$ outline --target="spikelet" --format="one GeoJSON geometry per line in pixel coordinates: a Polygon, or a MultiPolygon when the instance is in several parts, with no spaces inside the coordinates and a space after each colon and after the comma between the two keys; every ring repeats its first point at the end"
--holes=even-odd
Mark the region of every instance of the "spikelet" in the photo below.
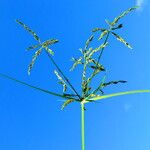
{"type": "Polygon", "coordinates": [[[40,55],[43,48],[41,47],[40,49],[36,51],[32,58],[32,60],[30,64],[29,63],[28,71],[28,75],[30,75],[32,69],[34,64],[35,64],[35,62],[38,56],[40,55]]]}
{"type": "Polygon", "coordinates": [[[90,54],[93,49],[91,46],[89,49],[85,50],[83,54],[84,56],[84,58],[88,59],[88,57],[87,57],[89,54],[89,52],[90,54]]]}
{"type": "Polygon", "coordinates": [[[72,61],[74,61],[74,63],[71,68],[70,71],[73,71],[76,67],[77,65],[82,64],[83,64],[82,61],[82,57],[81,57],[77,59],[76,58],[72,58],[72,61]]]}
{"type": "Polygon", "coordinates": [[[39,43],[40,41],[40,39],[34,31],[32,30],[26,25],[20,21],[18,20],[15,21],[19,24],[26,30],[33,35],[34,39],[38,41],[39,43]]]}
{"type": "Polygon", "coordinates": [[[41,44],[45,47],[49,47],[47,46],[57,43],[59,41],[56,39],[49,39],[51,40],[47,40],[41,44]]]}
{"type": "Polygon", "coordinates": [[[55,75],[57,76],[58,80],[60,80],[60,82],[58,83],[62,84],[63,88],[63,92],[66,92],[67,88],[67,87],[66,83],[56,70],[54,70],[55,75]]]}
{"type": "Polygon", "coordinates": [[[114,84],[122,83],[126,83],[128,81],[121,80],[117,80],[119,81],[112,81],[105,83],[104,83],[100,86],[104,87],[114,84]]]}
{"type": "Polygon", "coordinates": [[[129,43],[128,43],[120,36],[113,32],[111,32],[117,39],[118,40],[124,44],[126,44],[124,45],[128,47],[128,48],[132,49],[132,48],[129,43]]]}
{"type": "Polygon", "coordinates": [[[110,24],[113,26],[122,18],[132,11],[138,8],[137,6],[130,8],[125,11],[122,13],[120,14],[122,15],[120,15],[114,19],[114,21],[110,24]]]}
{"type": "Polygon", "coordinates": [[[87,49],[89,45],[92,41],[94,37],[94,35],[91,35],[88,40],[87,40],[85,45],[85,49],[87,49]]]}
{"type": "Polygon", "coordinates": [[[90,94],[89,97],[90,98],[91,98],[98,96],[102,96],[98,94],[90,94]]]}
{"type": "Polygon", "coordinates": [[[113,30],[119,29],[123,27],[123,24],[120,24],[116,27],[110,29],[113,30]]]}
{"type": "Polygon", "coordinates": [[[102,65],[98,64],[97,66],[92,66],[94,65],[89,66],[93,69],[96,69],[100,71],[105,71],[104,67],[102,65]]]}
{"type": "Polygon", "coordinates": [[[54,52],[50,49],[48,47],[44,47],[47,52],[51,55],[54,55],[54,52]]]}
{"type": "Polygon", "coordinates": [[[101,34],[98,40],[101,40],[103,37],[107,35],[108,31],[109,30],[104,30],[101,34]]]}
{"type": "Polygon", "coordinates": [[[64,110],[65,107],[76,100],[72,99],[69,99],[65,101],[61,107],[61,110],[64,110]]]}
{"type": "Polygon", "coordinates": [[[102,31],[102,32],[106,30],[107,29],[101,28],[95,28],[91,31],[93,32],[102,31]]]}
{"type": "Polygon", "coordinates": [[[104,48],[108,45],[108,42],[101,44],[100,46],[92,50],[90,54],[89,53],[88,58],[90,58],[94,55],[93,54],[104,48]]]}
{"type": "Polygon", "coordinates": [[[40,44],[36,44],[38,45],[33,45],[28,47],[27,50],[30,50],[35,49],[43,45],[40,44]]]}
{"type": "Polygon", "coordinates": [[[105,69],[103,65],[98,63],[95,59],[91,58],[89,58],[89,62],[93,63],[95,65],[93,66],[94,65],[89,66],[93,69],[101,69],[101,71],[105,71],[105,69]]]}

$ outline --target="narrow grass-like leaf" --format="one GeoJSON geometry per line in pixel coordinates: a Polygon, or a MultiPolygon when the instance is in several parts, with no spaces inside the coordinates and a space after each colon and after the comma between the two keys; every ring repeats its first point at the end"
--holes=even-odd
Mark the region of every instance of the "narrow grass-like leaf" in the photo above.
{"type": "Polygon", "coordinates": [[[32,58],[32,60],[30,64],[29,63],[28,71],[28,75],[30,75],[32,69],[34,64],[35,64],[35,62],[38,56],[40,55],[43,48],[42,46],[40,49],[36,51],[32,58]]]}
{"type": "Polygon", "coordinates": [[[122,37],[117,34],[113,32],[111,32],[117,39],[118,40],[124,44],[126,45],[124,46],[126,46],[131,49],[132,49],[132,48],[129,43],[125,41],[122,37]]]}
{"type": "Polygon", "coordinates": [[[88,99],[91,100],[93,101],[94,100],[102,100],[108,98],[119,96],[133,94],[146,93],[150,93],[150,90],[134,90],[132,91],[119,92],[117,93],[109,94],[101,96],[97,96],[93,98],[88,99]]]}
{"type": "Polygon", "coordinates": [[[131,8],[130,8],[125,11],[119,15],[119,16],[115,18],[113,22],[110,24],[113,26],[122,18],[132,11],[138,8],[138,6],[136,6],[131,8]]]}
{"type": "Polygon", "coordinates": [[[56,70],[54,70],[54,72],[60,82],[59,83],[63,85],[63,91],[64,93],[67,89],[67,87],[66,83],[56,70]]]}
{"type": "Polygon", "coordinates": [[[68,96],[66,96],[56,93],[43,89],[36,86],[31,85],[27,83],[21,81],[15,78],[8,76],[4,74],[1,74],[0,72],[0,76],[13,81],[18,82],[18,83],[29,87],[42,92],[52,95],[60,97],[66,99],[67,98],[71,98],[68,96]]]}
{"type": "Polygon", "coordinates": [[[15,21],[19,24],[26,30],[33,35],[34,39],[38,41],[39,43],[40,41],[40,39],[34,31],[33,31],[26,25],[20,21],[18,20],[15,21]]]}
{"type": "Polygon", "coordinates": [[[67,100],[63,103],[63,104],[61,108],[61,110],[64,110],[65,107],[76,100],[72,99],[69,99],[67,100]]]}

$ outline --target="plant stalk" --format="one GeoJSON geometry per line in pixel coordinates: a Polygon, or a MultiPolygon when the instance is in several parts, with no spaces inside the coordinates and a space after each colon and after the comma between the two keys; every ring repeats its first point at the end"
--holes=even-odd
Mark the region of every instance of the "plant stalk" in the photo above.
{"type": "Polygon", "coordinates": [[[82,150],[85,150],[85,124],[84,111],[85,111],[84,108],[84,103],[81,103],[81,136],[82,146],[82,150]]]}

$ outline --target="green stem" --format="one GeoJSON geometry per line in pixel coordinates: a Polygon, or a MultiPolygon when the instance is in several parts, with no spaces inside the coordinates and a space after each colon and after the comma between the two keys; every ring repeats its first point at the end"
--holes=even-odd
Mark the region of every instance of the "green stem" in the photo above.
{"type": "Polygon", "coordinates": [[[84,113],[85,109],[84,111],[84,103],[81,103],[81,132],[82,146],[82,150],[85,150],[85,126],[84,121],[85,123],[84,113]]]}

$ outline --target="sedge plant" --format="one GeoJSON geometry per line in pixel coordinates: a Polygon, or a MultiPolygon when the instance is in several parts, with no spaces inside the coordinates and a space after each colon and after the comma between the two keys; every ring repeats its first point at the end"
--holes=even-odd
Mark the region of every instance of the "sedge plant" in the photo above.
{"type": "Polygon", "coordinates": [[[62,110],[71,103],[76,102],[80,104],[81,110],[81,140],[82,150],[85,150],[85,110],[86,110],[85,106],[87,103],[91,103],[102,100],[108,98],[125,95],[129,94],[146,93],[150,93],[150,90],[137,90],[121,92],[110,94],[105,94],[103,90],[105,88],[115,84],[116,85],[120,83],[126,83],[126,81],[124,80],[106,81],[106,69],[101,63],[101,58],[105,49],[110,45],[108,41],[110,36],[112,36],[118,40],[118,41],[123,43],[127,48],[132,49],[131,45],[127,42],[119,35],[115,32],[124,26],[120,23],[120,19],[124,17],[131,12],[138,8],[136,6],[126,10],[117,17],[111,22],[107,20],[105,20],[109,28],[94,28],[91,35],[85,43],[84,47],[80,49],[81,56],[78,58],[72,58],[73,64],[70,70],[73,71],[78,65],[82,66],[83,70],[81,76],[81,93],[78,92],[76,87],[74,87],[70,80],[55,61],[53,56],[54,54],[53,50],[49,47],[52,45],[58,43],[58,39],[50,39],[42,42],[38,35],[26,25],[22,22],[18,20],[15,21],[20,25],[33,36],[37,43],[34,45],[28,47],[27,50],[30,51],[36,50],[34,54],[28,68],[28,74],[29,76],[35,63],[35,62],[40,55],[43,51],[47,53],[47,55],[55,67],[54,73],[58,79],[58,83],[62,86],[62,92],[58,93],[52,92],[48,90],[34,86],[11,77],[4,74],[0,74],[1,76],[27,86],[48,94],[62,98],[65,100],[61,107],[62,110]],[[93,87],[93,81],[97,80],[97,78],[101,73],[101,80],[96,82],[100,84],[97,86],[93,87]],[[99,46],[92,48],[91,44],[95,42],[99,42],[99,46]],[[96,35],[100,36],[97,40],[96,35]],[[68,88],[71,89],[72,90],[68,90],[68,88]]]}

